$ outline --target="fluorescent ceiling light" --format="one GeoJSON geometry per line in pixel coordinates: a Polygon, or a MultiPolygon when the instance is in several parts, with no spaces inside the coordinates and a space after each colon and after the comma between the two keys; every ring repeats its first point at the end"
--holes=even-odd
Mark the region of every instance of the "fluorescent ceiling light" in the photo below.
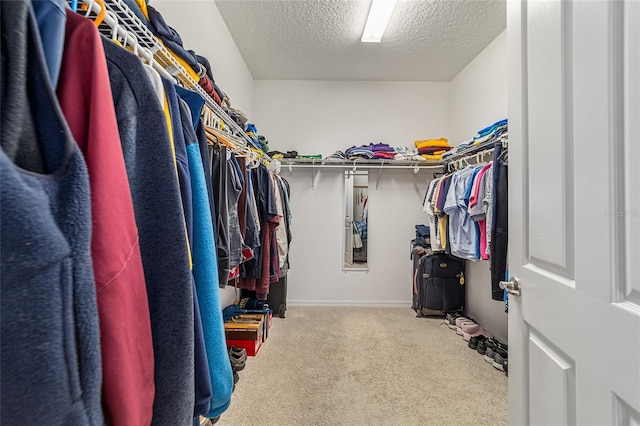
{"type": "Polygon", "coordinates": [[[392,13],[395,7],[397,0],[372,0],[372,2],[367,20],[361,41],[364,42],[380,42],[392,13]]]}

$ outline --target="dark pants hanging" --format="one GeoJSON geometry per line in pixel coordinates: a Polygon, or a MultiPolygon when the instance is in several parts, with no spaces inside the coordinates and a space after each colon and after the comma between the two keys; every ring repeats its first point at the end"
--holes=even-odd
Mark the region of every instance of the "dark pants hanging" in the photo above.
{"type": "Polygon", "coordinates": [[[499,175],[495,189],[494,201],[495,217],[492,230],[491,243],[491,255],[490,259],[492,284],[492,299],[502,301],[503,297],[504,291],[500,289],[499,283],[505,279],[507,263],[508,223],[508,165],[497,162],[493,166],[499,168],[499,175]]]}

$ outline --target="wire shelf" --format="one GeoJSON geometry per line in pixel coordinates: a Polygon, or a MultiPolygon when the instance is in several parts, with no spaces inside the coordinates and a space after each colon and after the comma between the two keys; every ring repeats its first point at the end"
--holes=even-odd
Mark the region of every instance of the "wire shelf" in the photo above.
{"type": "MultiPolygon", "coordinates": [[[[185,88],[198,92],[203,98],[207,106],[221,119],[224,124],[220,130],[242,141],[245,146],[250,146],[259,150],[261,149],[226,112],[223,108],[219,106],[175,58],[172,53],[168,50],[122,0],[105,0],[104,4],[107,11],[114,13],[118,20],[117,24],[125,28],[128,33],[134,35],[139,46],[149,50],[153,56],[153,60],[157,63],[180,83],[185,88]]],[[[82,0],[91,7],[98,4],[91,0],[82,0]]],[[[270,161],[270,158],[265,154],[263,158],[270,161]]]]}

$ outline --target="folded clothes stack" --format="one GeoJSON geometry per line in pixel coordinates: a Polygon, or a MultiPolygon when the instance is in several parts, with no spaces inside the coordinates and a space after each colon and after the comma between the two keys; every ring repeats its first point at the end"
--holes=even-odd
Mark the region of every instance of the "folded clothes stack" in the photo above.
{"type": "Polygon", "coordinates": [[[354,146],[350,148],[348,148],[345,152],[346,157],[351,160],[362,159],[373,159],[375,158],[373,150],[367,145],[363,145],[358,147],[354,146]]]}
{"type": "Polygon", "coordinates": [[[326,158],[328,160],[346,160],[346,156],[345,153],[339,150],[337,150],[331,155],[326,158]]]}
{"type": "Polygon", "coordinates": [[[293,159],[297,158],[299,152],[295,151],[288,151],[285,153],[278,151],[270,151],[267,153],[271,158],[276,159],[293,159]]]}
{"type": "Polygon", "coordinates": [[[437,138],[439,139],[417,140],[414,143],[419,153],[425,160],[441,160],[443,155],[452,148],[449,144],[447,138],[437,138]]]}
{"type": "Polygon", "coordinates": [[[405,146],[395,147],[396,156],[395,154],[394,160],[401,161],[425,161],[427,160],[420,155],[419,154],[417,149],[411,149],[405,146]]]}
{"type": "Polygon", "coordinates": [[[374,157],[380,159],[394,159],[396,154],[395,149],[387,144],[380,143],[376,144],[371,144],[369,145],[374,154],[374,157]]]}
{"type": "Polygon", "coordinates": [[[257,135],[257,138],[261,148],[263,152],[267,153],[269,150],[268,141],[265,136],[261,135],[257,135]]]}
{"type": "Polygon", "coordinates": [[[449,151],[443,155],[443,160],[445,160],[463,152],[470,155],[492,147],[495,142],[504,138],[508,137],[508,119],[502,119],[478,131],[478,134],[474,136],[471,140],[465,141],[461,143],[455,148],[449,151]]]}

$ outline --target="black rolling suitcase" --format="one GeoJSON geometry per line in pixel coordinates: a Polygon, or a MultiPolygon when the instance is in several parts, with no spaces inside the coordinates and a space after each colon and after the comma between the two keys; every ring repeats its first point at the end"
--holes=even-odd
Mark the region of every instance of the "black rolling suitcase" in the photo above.
{"type": "Polygon", "coordinates": [[[424,251],[416,250],[414,245],[411,253],[412,265],[413,263],[412,272],[412,292],[413,296],[412,303],[412,309],[421,316],[420,311],[419,294],[417,284],[417,278],[419,269],[420,259],[427,253],[424,251]]]}
{"type": "Polygon", "coordinates": [[[415,282],[414,297],[414,308],[419,316],[444,316],[447,312],[464,311],[465,300],[464,260],[453,257],[443,253],[438,253],[420,257],[418,268],[414,275],[415,282]]]}

